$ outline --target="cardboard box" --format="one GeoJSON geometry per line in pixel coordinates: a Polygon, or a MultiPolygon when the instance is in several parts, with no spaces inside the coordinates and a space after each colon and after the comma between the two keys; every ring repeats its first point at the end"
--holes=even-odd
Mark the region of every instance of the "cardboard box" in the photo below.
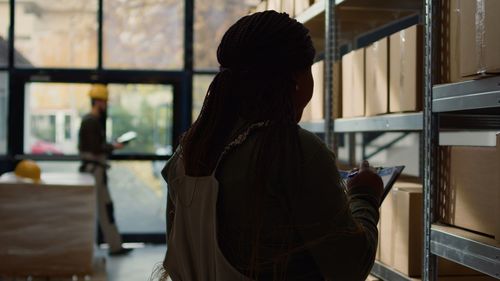
{"type": "Polygon", "coordinates": [[[489,235],[500,241],[500,196],[500,133],[496,138],[497,143],[495,147],[453,146],[441,147],[439,178],[439,215],[442,222],[489,235]]]}
{"type": "Polygon", "coordinates": [[[310,0],[295,0],[295,9],[294,7],[295,13],[296,15],[300,15],[303,12],[309,8],[312,3],[312,1],[310,0]]]}
{"type": "Polygon", "coordinates": [[[444,79],[441,83],[451,83],[464,81],[465,79],[461,77],[460,64],[461,59],[460,52],[460,27],[459,14],[460,16],[459,4],[460,0],[449,0],[449,23],[447,32],[449,37],[448,48],[443,50],[446,52],[442,54],[446,59],[446,64],[448,67],[447,71],[449,76],[444,79]],[[445,51],[448,50],[448,53],[445,51]]]}
{"type": "Polygon", "coordinates": [[[303,122],[319,121],[324,119],[324,61],[320,61],[312,64],[311,71],[313,76],[314,84],[313,94],[311,99],[304,110],[301,120],[303,122]]]}
{"type": "Polygon", "coordinates": [[[333,99],[332,112],[332,116],[334,119],[341,118],[342,116],[342,68],[341,61],[336,61],[333,66],[333,99]]]}
{"type": "Polygon", "coordinates": [[[413,277],[420,276],[421,272],[422,242],[422,220],[421,207],[419,207],[422,203],[422,189],[418,187],[414,187],[406,189],[393,187],[383,203],[381,209],[380,256],[381,262],[394,268],[404,274],[413,277]]]}
{"type": "Polygon", "coordinates": [[[286,13],[292,18],[296,17],[295,16],[294,8],[295,5],[294,0],[282,0],[282,12],[286,13]]]}
{"type": "MultiPolygon", "coordinates": [[[[386,198],[381,207],[380,236],[380,261],[405,275],[412,277],[420,277],[422,266],[423,232],[422,186],[420,184],[401,182],[397,182],[386,198]]],[[[443,259],[439,259],[438,265],[439,269],[439,274],[444,276],[469,275],[478,275],[479,273],[470,269],[443,259]]]]}
{"type": "Polygon", "coordinates": [[[397,112],[420,111],[422,108],[422,73],[422,67],[423,63],[422,54],[423,47],[422,40],[422,26],[416,25],[391,35],[389,39],[389,59],[390,63],[389,70],[389,100],[390,112],[397,112]]]}
{"type": "Polygon", "coordinates": [[[388,85],[389,81],[388,64],[388,38],[384,38],[366,47],[366,71],[365,75],[366,83],[366,115],[371,116],[388,113],[389,107],[389,96],[388,85]]]}
{"type": "Polygon", "coordinates": [[[267,10],[274,10],[278,12],[282,12],[282,0],[268,0],[267,10]]]}
{"type": "Polygon", "coordinates": [[[0,227],[0,275],[15,276],[45,276],[43,277],[82,275],[91,274],[92,270],[96,217],[96,196],[93,176],[86,174],[42,174],[43,184],[37,184],[21,182],[11,173],[6,173],[0,179],[0,219],[2,227],[0,227]]]}
{"type": "Polygon", "coordinates": [[[475,1],[465,0],[460,0],[458,4],[460,29],[460,70],[463,77],[492,73],[500,73],[500,33],[498,29],[500,25],[500,19],[499,15],[500,9],[500,1],[496,0],[479,0],[475,1]]]}
{"type": "Polygon", "coordinates": [[[344,118],[364,116],[365,112],[365,48],[353,51],[347,54],[342,57],[342,115],[344,118]]]}

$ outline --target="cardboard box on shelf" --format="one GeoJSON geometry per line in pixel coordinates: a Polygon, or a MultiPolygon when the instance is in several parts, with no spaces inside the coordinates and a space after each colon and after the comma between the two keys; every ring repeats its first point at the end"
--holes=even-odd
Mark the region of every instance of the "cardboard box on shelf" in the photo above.
{"type": "Polygon", "coordinates": [[[453,83],[468,80],[461,77],[460,66],[460,62],[461,58],[460,53],[460,35],[459,8],[458,10],[460,0],[450,0],[449,2],[445,1],[443,3],[447,11],[446,13],[448,25],[443,25],[443,35],[445,39],[445,46],[441,50],[441,56],[443,60],[442,65],[443,65],[442,70],[443,77],[441,79],[441,83],[453,83]]]}
{"type": "Polygon", "coordinates": [[[493,73],[500,73],[500,35],[498,28],[500,25],[500,17],[498,16],[500,9],[500,1],[496,0],[479,0],[475,1],[465,0],[459,0],[457,9],[459,13],[460,35],[460,68],[461,76],[465,77],[493,73]]]}
{"type": "Polygon", "coordinates": [[[292,18],[296,17],[295,16],[294,6],[295,6],[294,0],[282,0],[282,12],[286,13],[292,18]]]}
{"type": "Polygon", "coordinates": [[[278,12],[282,12],[282,0],[268,0],[267,10],[274,10],[278,12]]]}
{"type": "Polygon", "coordinates": [[[300,15],[303,12],[308,9],[313,2],[314,1],[308,0],[296,0],[294,1],[295,5],[295,9],[294,7],[295,13],[296,15],[300,15]]]}
{"type": "MultiPolygon", "coordinates": [[[[391,267],[403,274],[412,277],[420,277],[422,265],[423,233],[422,187],[420,184],[405,182],[397,182],[386,198],[381,207],[380,235],[380,262],[391,267]]],[[[480,273],[443,259],[439,259],[439,274],[444,276],[451,275],[455,276],[460,275],[476,275],[480,273]]]]}
{"type": "Polygon", "coordinates": [[[389,100],[390,112],[399,112],[420,111],[422,108],[422,52],[423,48],[422,43],[422,39],[423,35],[421,26],[416,25],[398,32],[390,36],[389,41],[389,59],[390,63],[389,70],[389,100]]]}
{"type": "Polygon", "coordinates": [[[93,177],[91,175],[74,173],[63,174],[53,173],[42,173],[42,184],[20,182],[11,172],[0,176],[0,205],[3,209],[0,213],[0,219],[2,226],[0,230],[0,275],[13,276],[45,276],[43,277],[82,275],[91,274],[93,257],[96,217],[96,197],[93,177]]]}
{"type": "Polygon", "coordinates": [[[442,222],[489,235],[500,241],[500,196],[500,133],[496,137],[496,147],[452,146],[441,147],[439,175],[439,215],[442,222]]]}
{"type": "Polygon", "coordinates": [[[341,61],[336,61],[333,66],[333,99],[332,116],[334,119],[341,118],[342,116],[342,70],[341,61]]]}
{"type": "Polygon", "coordinates": [[[388,64],[388,38],[383,38],[366,47],[366,65],[365,69],[366,71],[365,75],[366,83],[366,116],[371,116],[388,113],[389,108],[389,96],[388,85],[389,81],[388,64]]]}
{"type": "Polygon", "coordinates": [[[320,61],[312,64],[311,71],[313,76],[314,84],[313,94],[311,99],[304,110],[301,120],[302,122],[319,121],[324,119],[324,61],[320,61]]]}
{"type": "Polygon", "coordinates": [[[364,116],[365,112],[365,48],[350,52],[342,57],[342,115],[344,118],[364,116]]]}

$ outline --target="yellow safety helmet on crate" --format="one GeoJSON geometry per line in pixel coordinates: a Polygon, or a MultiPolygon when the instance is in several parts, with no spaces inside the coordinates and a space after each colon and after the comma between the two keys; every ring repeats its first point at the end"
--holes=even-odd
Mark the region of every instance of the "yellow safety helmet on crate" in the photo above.
{"type": "Polygon", "coordinates": [[[89,97],[93,99],[108,100],[108,90],[106,85],[102,84],[93,84],[90,91],[89,92],[89,97]]]}
{"type": "Polygon", "coordinates": [[[33,180],[34,183],[39,183],[41,179],[41,170],[39,166],[34,161],[30,160],[22,160],[22,161],[18,163],[14,171],[14,172],[17,177],[29,179],[33,180]]]}

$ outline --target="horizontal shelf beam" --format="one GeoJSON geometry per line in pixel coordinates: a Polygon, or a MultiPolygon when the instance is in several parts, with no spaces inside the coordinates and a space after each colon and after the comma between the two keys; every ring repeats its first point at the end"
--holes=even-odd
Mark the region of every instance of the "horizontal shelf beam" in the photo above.
{"type": "Polygon", "coordinates": [[[423,116],[421,112],[416,113],[398,114],[390,114],[378,116],[340,119],[335,120],[334,128],[336,133],[347,132],[358,132],[381,131],[421,131],[423,128],[423,116]]]}
{"type": "Polygon", "coordinates": [[[500,76],[497,76],[478,80],[474,80],[456,83],[446,84],[434,86],[433,91],[433,112],[444,112],[470,110],[492,108],[500,108],[500,76]]]}
{"type": "Polygon", "coordinates": [[[500,244],[491,239],[463,230],[451,227],[433,225],[431,231],[431,250],[432,254],[439,256],[471,268],[496,278],[500,279],[500,244]]]}
{"type": "Polygon", "coordinates": [[[297,21],[301,23],[306,24],[312,20],[313,20],[318,17],[321,16],[322,19],[324,19],[325,7],[325,0],[320,0],[312,5],[307,9],[299,15],[296,18],[297,21]]]}
{"type": "Polygon", "coordinates": [[[409,277],[404,275],[381,263],[377,261],[375,261],[375,263],[372,268],[371,273],[373,275],[383,280],[390,281],[408,281],[413,280],[409,277]]]}
{"type": "Polygon", "coordinates": [[[311,132],[316,133],[324,133],[325,131],[325,121],[323,120],[319,120],[321,121],[315,121],[301,122],[299,123],[300,127],[311,132]]]}

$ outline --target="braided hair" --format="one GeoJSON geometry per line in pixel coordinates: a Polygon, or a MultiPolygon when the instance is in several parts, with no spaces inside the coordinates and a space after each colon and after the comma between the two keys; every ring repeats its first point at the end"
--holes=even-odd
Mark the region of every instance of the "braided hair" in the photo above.
{"type": "Polygon", "coordinates": [[[237,121],[241,119],[249,123],[254,123],[264,121],[271,121],[273,127],[280,128],[292,126],[296,131],[296,114],[292,99],[292,94],[295,89],[296,82],[294,77],[296,73],[311,66],[315,55],[315,51],[307,29],[300,23],[290,17],[285,13],[278,13],[274,11],[265,11],[243,17],[230,27],[223,37],[217,51],[217,58],[220,65],[220,70],[210,85],[200,113],[197,119],[181,140],[187,173],[193,176],[209,175],[212,171],[218,158],[224,147],[237,121]]]}

